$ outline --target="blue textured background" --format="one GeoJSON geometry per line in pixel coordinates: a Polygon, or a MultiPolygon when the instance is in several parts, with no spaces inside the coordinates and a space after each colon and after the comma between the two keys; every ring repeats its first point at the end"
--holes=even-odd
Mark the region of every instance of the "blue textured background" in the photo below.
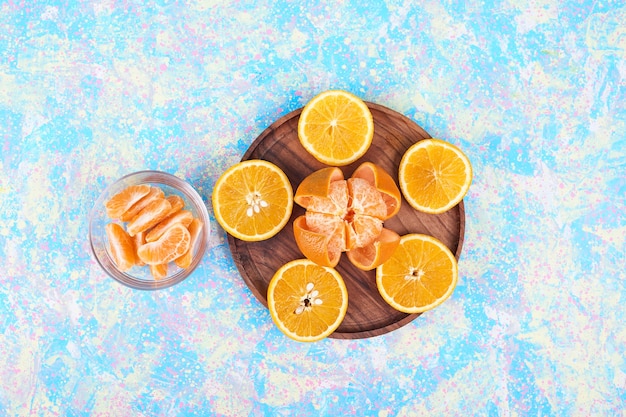
{"type": "Polygon", "coordinates": [[[471,6],[435,1],[250,2],[207,0],[169,1],[14,1],[0,1],[0,415],[84,416],[221,415],[232,416],[353,415],[623,416],[626,403],[625,252],[626,248],[626,5],[621,1],[489,1],[471,6]],[[447,302],[400,329],[380,337],[351,341],[329,339],[313,344],[292,343],[275,328],[266,309],[253,297],[236,270],[222,231],[213,220],[208,253],[198,269],[184,283],[160,292],[131,291],[107,277],[88,254],[87,214],[102,189],[121,176],[142,169],[165,170],[191,182],[210,205],[211,186],[226,168],[239,160],[252,141],[272,122],[328,88],[342,88],[407,115],[433,135],[459,145],[471,159],[476,176],[466,200],[467,227],[458,288],[447,302]]]}

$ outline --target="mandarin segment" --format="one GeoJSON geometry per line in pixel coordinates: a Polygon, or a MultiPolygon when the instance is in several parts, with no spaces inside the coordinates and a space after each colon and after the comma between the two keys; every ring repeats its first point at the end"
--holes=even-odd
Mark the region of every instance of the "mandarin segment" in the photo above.
{"type": "Polygon", "coordinates": [[[346,216],[349,208],[349,200],[350,196],[348,188],[348,184],[346,180],[338,180],[330,183],[327,190],[327,194],[323,196],[313,195],[300,199],[305,202],[307,211],[323,213],[340,217],[346,216]]]}
{"type": "Polygon", "coordinates": [[[346,222],[346,232],[349,239],[346,244],[346,249],[351,250],[364,247],[374,242],[383,230],[383,223],[379,218],[365,215],[357,215],[355,214],[351,222],[346,222]]]}
{"type": "Polygon", "coordinates": [[[127,231],[132,236],[140,232],[145,231],[157,224],[169,214],[171,210],[171,203],[166,199],[161,198],[151,202],[136,215],[127,225],[127,231]]]}
{"type": "Polygon", "coordinates": [[[164,192],[158,187],[151,186],[149,193],[144,196],[121,215],[120,220],[127,222],[131,220],[143,209],[149,204],[153,201],[159,199],[164,198],[164,192]]]}
{"type": "Polygon", "coordinates": [[[204,225],[202,221],[198,218],[194,218],[191,223],[187,227],[190,234],[191,242],[188,250],[181,256],[175,259],[175,264],[181,268],[185,269],[189,267],[193,259],[193,253],[196,245],[201,235],[202,230],[204,225]]]}
{"type": "Polygon", "coordinates": [[[383,220],[389,219],[390,218],[397,214],[401,207],[401,192],[391,175],[379,166],[371,162],[364,162],[356,169],[352,175],[352,178],[360,178],[364,179],[375,187],[381,194],[387,208],[387,212],[383,220]]]}
{"type": "Polygon", "coordinates": [[[182,223],[186,227],[190,225],[194,218],[192,212],[188,210],[180,210],[169,215],[158,223],[148,231],[145,237],[145,242],[151,242],[157,240],[168,228],[177,223],[182,223]]]}
{"type": "Polygon", "coordinates": [[[138,201],[150,192],[150,185],[140,184],[142,185],[135,185],[129,186],[113,196],[105,203],[105,207],[108,217],[112,219],[120,219],[122,215],[138,201]]]}
{"type": "Polygon", "coordinates": [[[150,272],[152,276],[155,280],[161,280],[167,277],[168,271],[168,264],[166,263],[164,264],[159,264],[149,265],[150,272]]]}
{"type": "Polygon", "coordinates": [[[138,248],[137,254],[142,261],[149,265],[163,264],[172,261],[181,256],[189,249],[191,242],[190,234],[186,227],[180,223],[177,223],[165,231],[165,232],[158,240],[144,244],[138,248]]]}
{"type": "Polygon", "coordinates": [[[138,257],[137,252],[138,247],[146,243],[145,240],[145,232],[140,232],[131,237],[133,241],[135,257],[136,257],[136,265],[139,266],[143,266],[146,264],[138,257]]]}
{"type": "Polygon", "coordinates": [[[108,244],[109,252],[114,262],[120,271],[125,272],[132,268],[136,262],[134,244],[131,237],[127,233],[122,226],[116,223],[110,223],[105,226],[105,230],[108,240],[108,244]]]}
{"type": "Polygon", "coordinates": [[[181,196],[175,195],[170,195],[166,197],[166,199],[170,204],[171,206],[171,210],[169,214],[176,212],[182,209],[183,209],[184,205],[185,205],[184,201],[181,196]]]}
{"type": "Polygon", "coordinates": [[[351,201],[350,208],[356,215],[365,215],[375,217],[382,220],[386,218],[387,214],[387,207],[381,194],[373,185],[364,179],[360,178],[351,178],[347,180],[347,184],[351,201]]]}
{"type": "Polygon", "coordinates": [[[324,235],[331,236],[329,235],[339,234],[342,238],[341,245],[337,247],[342,251],[346,249],[344,236],[345,230],[345,221],[341,218],[335,215],[326,213],[307,210],[304,215],[306,228],[314,232],[324,235]]]}

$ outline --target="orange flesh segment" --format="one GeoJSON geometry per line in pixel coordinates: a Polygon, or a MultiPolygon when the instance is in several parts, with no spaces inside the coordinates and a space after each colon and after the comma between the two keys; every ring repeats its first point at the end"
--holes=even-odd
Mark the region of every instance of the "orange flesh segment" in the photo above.
{"type": "Polygon", "coordinates": [[[144,208],[153,201],[160,198],[164,198],[164,192],[160,188],[156,187],[151,187],[149,193],[144,196],[138,201],[134,204],[125,212],[121,215],[120,220],[125,222],[130,221],[134,217],[144,208]]]}
{"type": "Polygon", "coordinates": [[[380,234],[373,242],[366,246],[354,249],[347,252],[347,255],[352,264],[363,270],[371,270],[380,265],[392,256],[400,241],[400,236],[392,230],[383,228],[380,234]]]}
{"type": "Polygon", "coordinates": [[[383,220],[389,219],[390,218],[397,214],[401,206],[401,192],[391,175],[381,168],[370,162],[364,162],[353,173],[352,178],[360,178],[364,179],[375,186],[375,187],[381,194],[387,208],[387,212],[383,220]]]}
{"type": "Polygon", "coordinates": [[[145,242],[145,232],[140,232],[131,237],[133,241],[135,257],[136,257],[136,265],[139,266],[145,266],[145,263],[138,257],[137,252],[138,247],[144,244],[145,242]]]}
{"type": "Polygon", "coordinates": [[[151,274],[155,280],[161,280],[167,277],[168,271],[168,264],[166,263],[164,264],[159,264],[149,265],[150,270],[151,274]]]}
{"type": "Polygon", "coordinates": [[[343,235],[343,228],[340,223],[333,233],[321,233],[311,230],[306,223],[306,218],[304,215],[295,219],[293,225],[295,241],[301,252],[309,259],[322,266],[335,267],[338,263],[345,244],[345,238],[343,235]]]}
{"type": "Polygon", "coordinates": [[[165,198],[169,202],[171,206],[171,210],[169,214],[171,214],[178,211],[179,210],[183,209],[184,205],[185,205],[184,201],[180,196],[176,195],[171,195],[165,198]]]}
{"type": "Polygon", "coordinates": [[[108,240],[110,254],[119,270],[123,272],[127,271],[135,265],[136,261],[134,245],[132,238],[127,233],[122,226],[116,223],[110,223],[105,226],[106,233],[108,240]]]}
{"type": "Polygon", "coordinates": [[[350,207],[354,214],[372,216],[381,219],[385,219],[387,212],[387,208],[381,194],[372,184],[365,180],[360,178],[351,178],[347,181],[348,185],[349,193],[351,199],[350,203],[350,207]]]}
{"type": "Polygon", "coordinates": [[[122,215],[138,201],[150,192],[151,186],[144,184],[139,185],[135,185],[127,187],[109,199],[105,204],[106,211],[109,218],[114,219],[120,219],[122,215]]]}
{"type": "Polygon", "coordinates": [[[168,229],[158,240],[144,244],[138,248],[137,254],[142,261],[149,265],[162,264],[167,263],[183,255],[189,249],[191,242],[190,234],[186,227],[179,222],[168,229]]]}
{"type": "Polygon", "coordinates": [[[190,234],[191,242],[188,250],[181,256],[175,259],[174,263],[182,269],[188,268],[191,264],[193,257],[195,247],[201,235],[202,230],[204,225],[200,219],[194,218],[187,228],[190,234]]]}
{"type": "Polygon", "coordinates": [[[383,222],[379,219],[375,217],[364,215],[355,215],[351,222],[346,222],[347,232],[348,237],[350,238],[346,244],[346,249],[351,250],[357,248],[361,248],[371,244],[379,236],[383,229],[383,222]]]}
{"type": "Polygon", "coordinates": [[[157,199],[149,204],[136,215],[127,225],[127,230],[130,236],[133,236],[138,233],[149,229],[157,224],[171,212],[171,203],[166,199],[157,199]]]}
{"type": "Polygon", "coordinates": [[[177,223],[182,223],[186,228],[191,223],[194,218],[192,213],[187,210],[180,210],[172,214],[171,214],[162,220],[151,229],[147,233],[145,237],[145,242],[151,242],[157,240],[168,228],[177,223]]]}

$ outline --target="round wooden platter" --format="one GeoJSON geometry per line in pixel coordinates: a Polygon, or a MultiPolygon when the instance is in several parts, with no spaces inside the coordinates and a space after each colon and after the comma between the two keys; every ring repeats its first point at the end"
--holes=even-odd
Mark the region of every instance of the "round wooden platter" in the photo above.
{"type": "MultiPolygon", "coordinates": [[[[362,271],[353,266],[344,254],[336,268],[345,281],[348,292],[349,307],[341,326],[329,337],[345,339],[356,339],[377,336],[399,328],[415,319],[420,314],[406,314],[392,308],[380,296],[375,283],[375,271],[362,271]]],[[[236,265],[245,282],[257,299],[267,307],[267,290],[269,282],[279,267],[291,260],[304,258],[295,243],[292,224],[294,219],[304,213],[304,209],[294,203],[294,209],[289,223],[276,235],[268,240],[257,242],[247,242],[228,236],[229,246],[236,265]]],[[[283,116],[265,130],[252,144],[241,160],[260,159],[270,161],[282,169],[289,178],[294,191],[304,178],[311,173],[326,166],[315,159],[301,146],[296,132],[301,108],[283,116]]],[[[380,105],[368,102],[374,121],[375,130],[372,145],[363,157],[351,164],[341,168],[347,179],[362,162],[370,161],[380,166],[397,179],[399,163],[405,151],[415,142],[431,137],[426,131],[404,115],[380,105]]],[[[436,237],[449,247],[458,259],[461,253],[464,235],[465,218],[463,202],[445,213],[438,215],[427,214],[415,210],[403,199],[401,209],[397,215],[385,222],[385,227],[393,230],[402,235],[409,233],[422,233],[436,237]]]]}

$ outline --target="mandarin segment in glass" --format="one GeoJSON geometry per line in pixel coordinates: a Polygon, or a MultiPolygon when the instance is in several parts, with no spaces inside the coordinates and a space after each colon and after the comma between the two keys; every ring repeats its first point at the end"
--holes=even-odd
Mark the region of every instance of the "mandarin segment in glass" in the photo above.
{"type": "Polygon", "coordinates": [[[115,264],[116,264],[120,271],[126,271],[130,269],[135,265],[136,261],[134,244],[132,239],[124,229],[123,227],[116,223],[110,223],[105,226],[106,235],[107,235],[109,247],[109,252],[115,264]]]}
{"type": "Polygon", "coordinates": [[[112,219],[120,219],[123,214],[146,195],[150,192],[150,186],[145,184],[135,185],[127,187],[109,199],[105,204],[107,215],[112,219]]]}
{"type": "Polygon", "coordinates": [[[173,261],[187,252],[191,243],[191,239],[190,234],[186,227],[181,223],[177,223],[166,230],[164,234],[156,241],[146,243],[138,248],[137,254],[142,261],[149,265],[164,264],[173,261]]]}

